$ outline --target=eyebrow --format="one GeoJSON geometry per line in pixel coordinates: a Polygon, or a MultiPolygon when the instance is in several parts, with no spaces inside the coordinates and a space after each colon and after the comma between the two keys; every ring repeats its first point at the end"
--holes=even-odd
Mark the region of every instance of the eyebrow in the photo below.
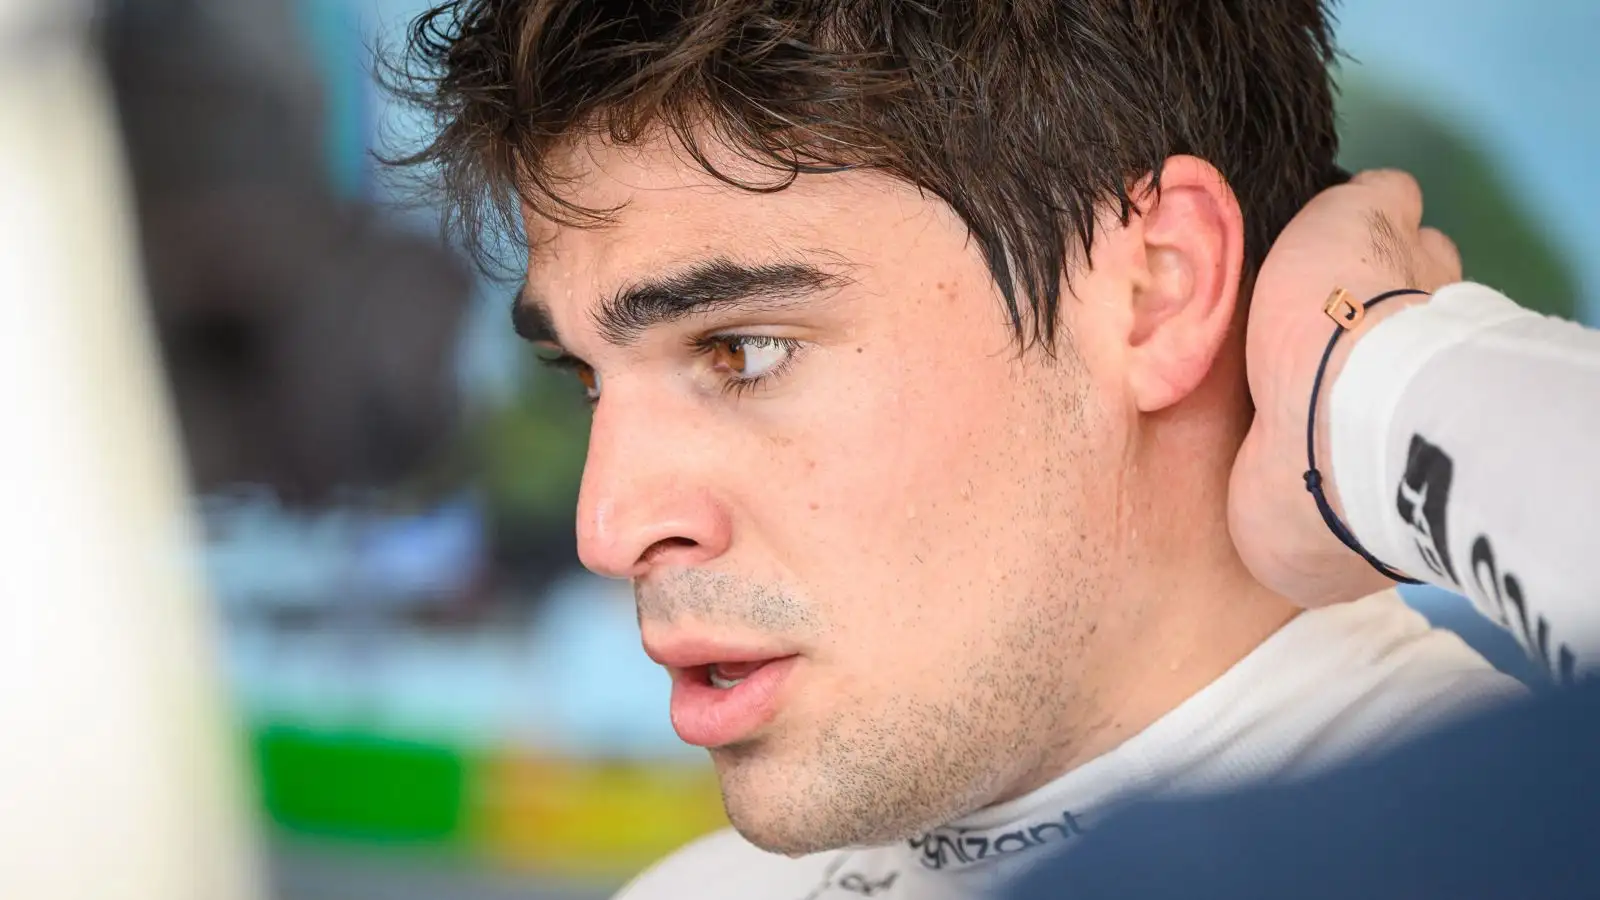
{"type": "MultiPolygon", "coordinates": [[[[632,344],[647,330],[695,316],[719,312],[772,310],[799,305],[819,293],[842,286],[849,279],[807,263],[794,262],[746,264],[722,257],[698,263],[682,272],[629,285],[603,301],[590,317],[601,337],[617,347],[632,344]]],[[[512,317],[517,334],[528,341],[562,344],[547,306],[525,287],[513,304],[512,317]]]]}

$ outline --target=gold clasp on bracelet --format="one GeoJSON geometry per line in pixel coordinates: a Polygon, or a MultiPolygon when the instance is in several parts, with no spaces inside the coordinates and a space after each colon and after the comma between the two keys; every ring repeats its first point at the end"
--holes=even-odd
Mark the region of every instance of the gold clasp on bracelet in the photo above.
{"type": "Polygon", "coordinates": [[[1324,312],[1342,328],[1348,330],[1355,328],[1363,319],[1365,312],[1364,306],[1357,302],[1344,288],[1336,288],[1325,301],[1324,312]]]}

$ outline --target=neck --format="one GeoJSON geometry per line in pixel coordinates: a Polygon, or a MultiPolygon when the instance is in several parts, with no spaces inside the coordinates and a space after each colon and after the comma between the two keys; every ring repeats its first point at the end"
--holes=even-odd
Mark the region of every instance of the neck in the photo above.
{"type": "Polygon", "coordinates": [[[1214,517],[1200,514],[1153,516],[1131,516],[1129,521],[1143,523],[1127,532],[1123,570],[1130,573],[1115,600],[1120,607],[1101,619],[1096,635],[1118,651],[1104,659],[1096,677],[1100,688],[1087,698],[1092,728],[1082,732],[1055,770],[1058,775],[1113,749],[1217,679],[1300,612],[1294,605],[1253,579],[1233,549],[1220,499],[1214,517]]]}
{"type": "Polygon", "coordinates": [[[1239,558],[1227,528],[1227,490],[1234,454],[1250,422],[1248,399],[1241,400],[1225,370],[1186,402],[1140,422],[1127,454],[1118,500],[1116,569],[1126,574],[1107,589],[1094,634],[1094,656],[1077,669],[1086,681],[1071,692],[1078,700],[1069,712],[1070,730],[1031,777],[1007,792],[1008,799],[1022,795],[1113,749],[1209,685],[1300,612],[1298,608],[1257,581],[1239,558]]]}

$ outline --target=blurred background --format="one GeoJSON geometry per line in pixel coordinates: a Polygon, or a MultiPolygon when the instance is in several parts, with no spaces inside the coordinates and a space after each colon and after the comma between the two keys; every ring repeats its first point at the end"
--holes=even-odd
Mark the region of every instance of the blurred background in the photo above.
{"type": "MultiPolygon", "coordinates": [[[[604,897],[649,861],[723,822],[715,785],[702,754],[678,743],[667,720],[668,680],[639,650],[629,589],[588,576],[577,566],[572,521],[588,416],[575,387],[537,367],[507,326],[512,286],[482,278],[439,241],[435,210],[415,207],[371,155],[414,147],[429,125],[388,100],[372,81],[374,48],[395,48],[423,0],[122,0],[101,4],[93,22],[127,171],[150,321],[187,471],[229,720],[244,751],[256,831],[266,842],[272,896],[286,900],[604,897]]],[[[1591,0],[1348,0],[1340,5],[1345,166],[1396,165],[1418,174],[1429,203],[1427,219],[1457,239],[1470,276],[1546,313],[1600,322],[1600,181],[1591,171],[1600,142],[1599,6],[1591,0]]],[[[1509,672],[1540,683],[1514,643],[1453,596],[1428,589],[1407,596],[1436,622],[1459,630],[1509,672]]]]}

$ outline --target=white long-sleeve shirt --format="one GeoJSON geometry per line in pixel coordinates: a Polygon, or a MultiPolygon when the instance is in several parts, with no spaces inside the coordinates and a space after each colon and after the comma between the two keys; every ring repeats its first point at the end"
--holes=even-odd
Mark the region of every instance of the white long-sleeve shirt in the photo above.
{"type": "Polygon", "coordinates": [[[1588,564],[1600,551],[1600,332],[1525,310],[1489,288],[1464,282],[1439,290],[1430,302],[1407,308],[1377,324],[1353,348],[1334,386],[1330,406],[1331,468],[1350,530],[1374,556],[1416,578],[1467,595],[1484,613],[1507,628],[1563,684],[1600,664],[1600,568],[1588,564]]]}

